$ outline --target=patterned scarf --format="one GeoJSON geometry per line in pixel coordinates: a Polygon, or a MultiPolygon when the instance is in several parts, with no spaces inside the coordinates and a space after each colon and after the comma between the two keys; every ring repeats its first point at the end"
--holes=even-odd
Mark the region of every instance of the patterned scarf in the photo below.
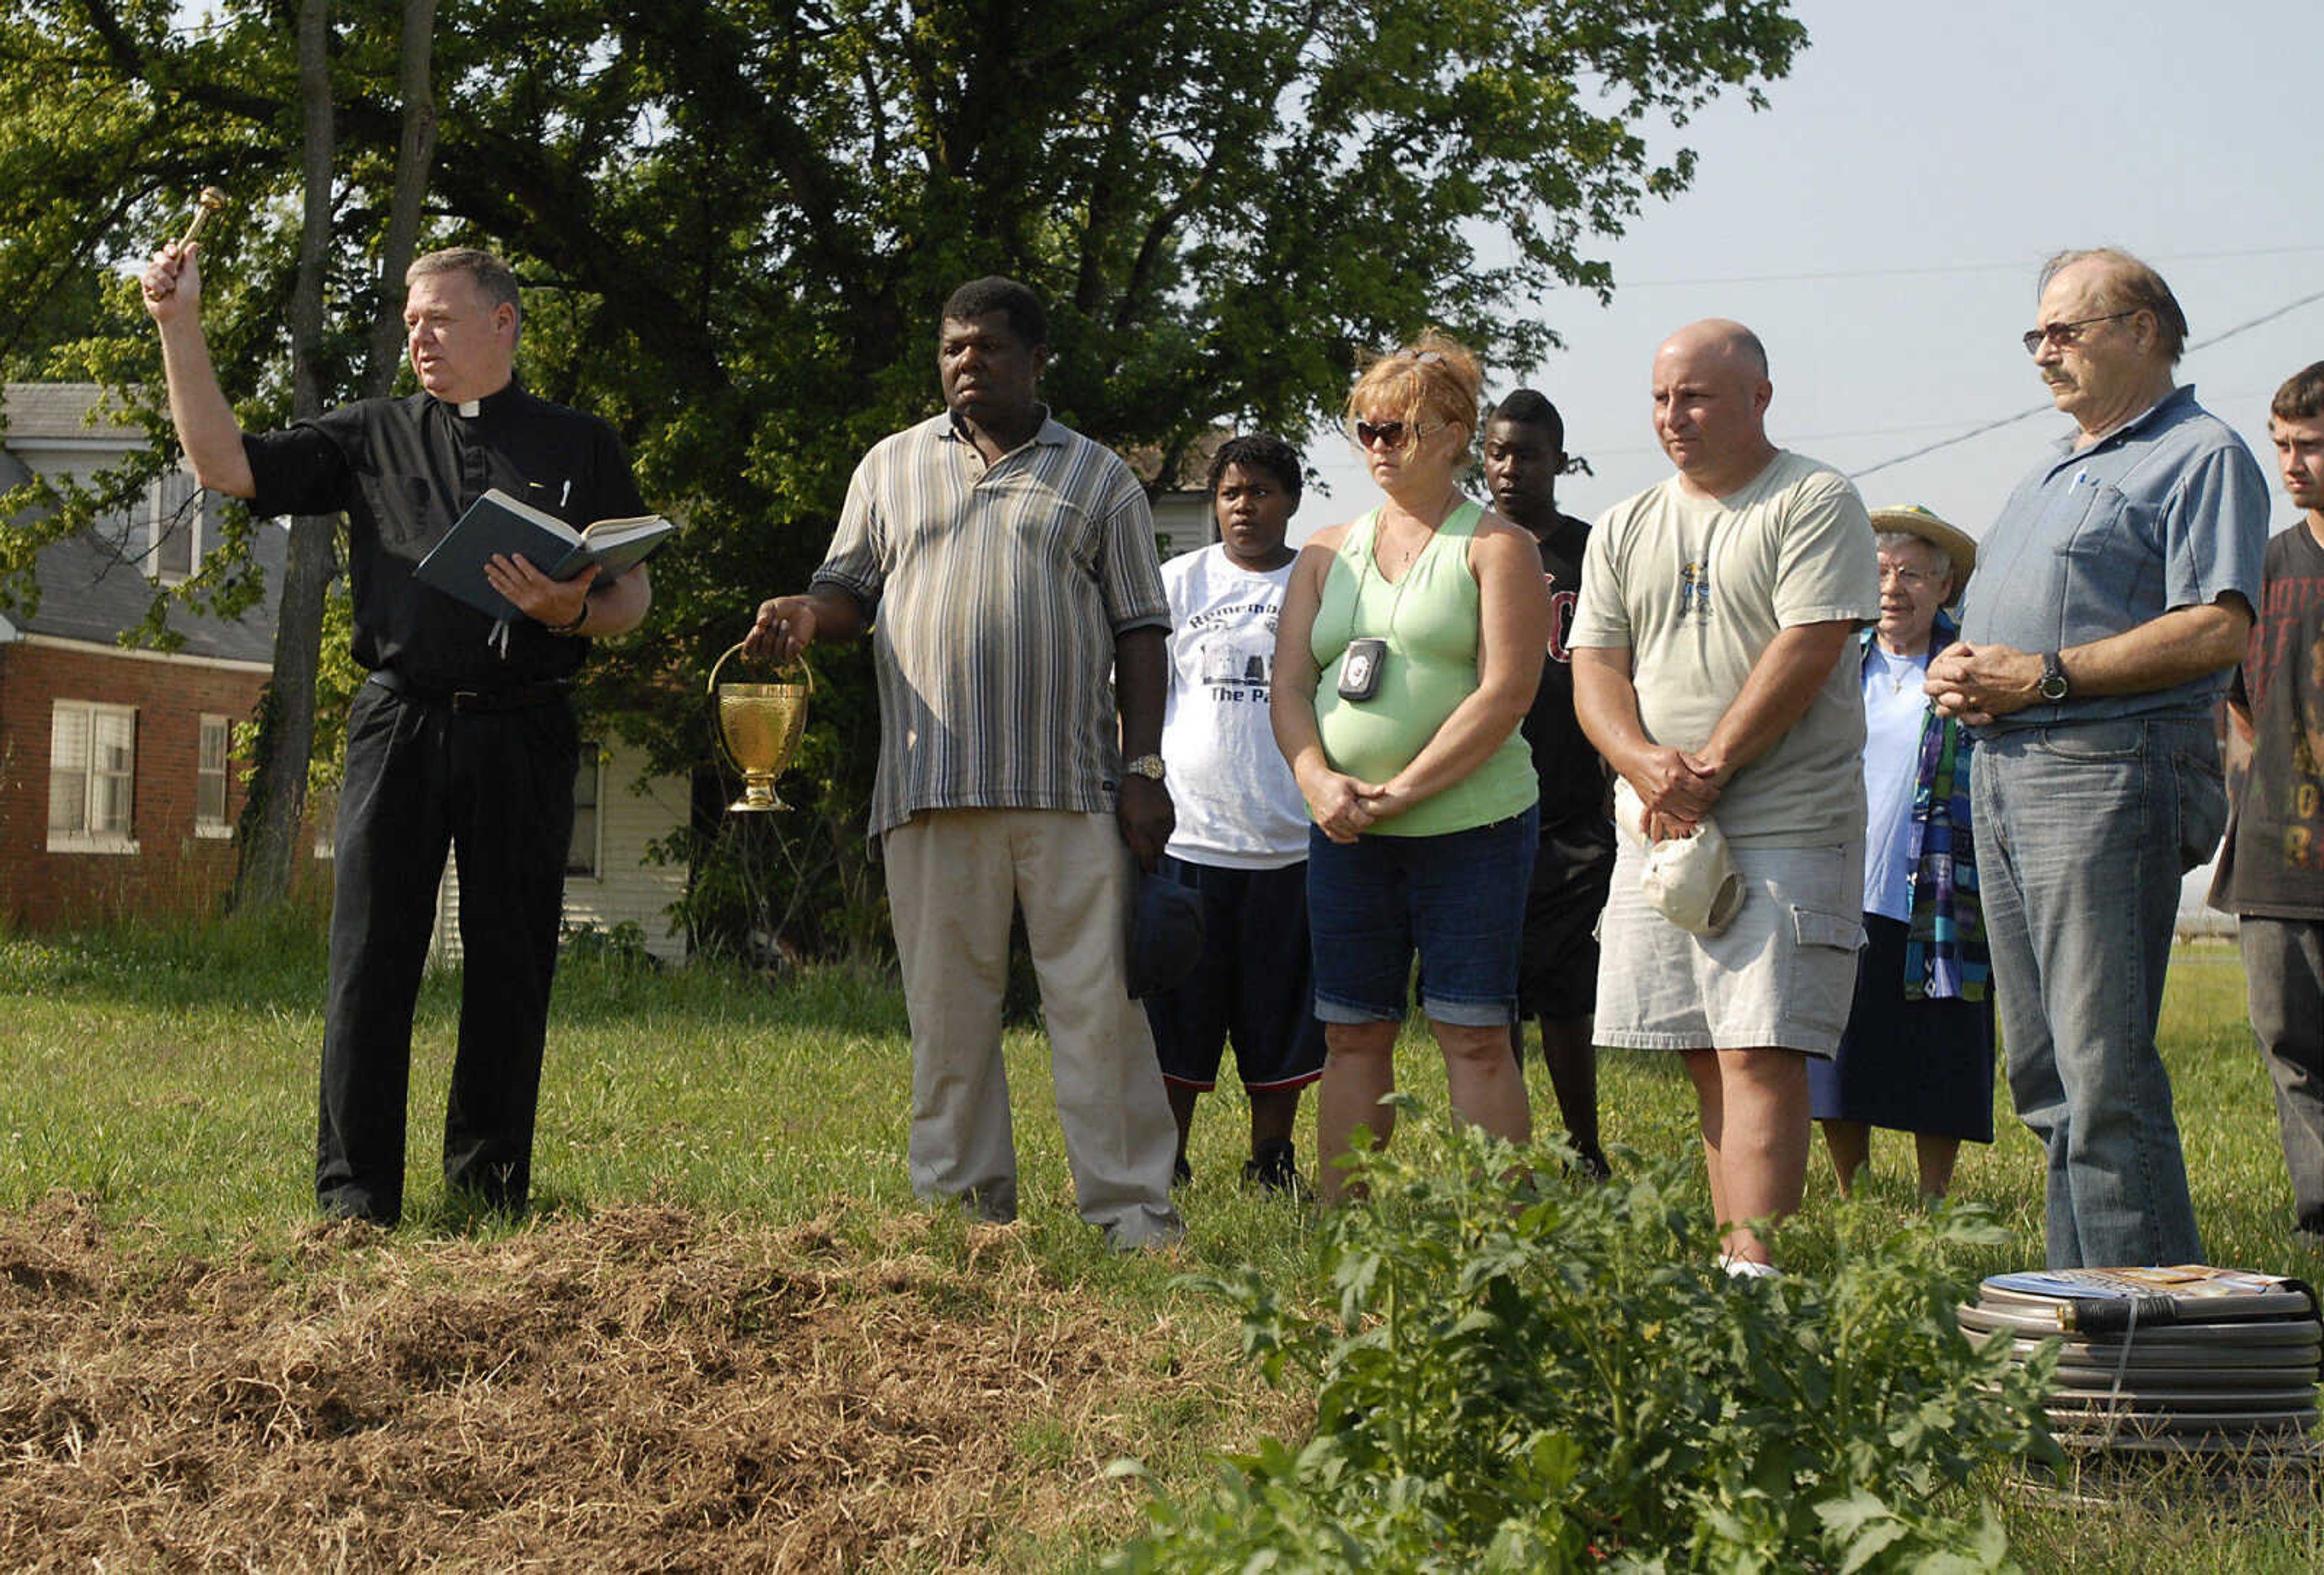
{"type": "MultiPolygon", "coordinates": [[[[1904,982],[1906,999],[1985,999],[1988,989],[1989,971],[1970,824],[1969,780],[1974,742],[1957,723],[1939,717],[1932,707],[1923,717],[1908,843],[1910,914],[1904,982]]],[[[1932,631],[1932,649],[1941,649],[1959,638],[1957,627],[1941,612],[1932,631]]]]}

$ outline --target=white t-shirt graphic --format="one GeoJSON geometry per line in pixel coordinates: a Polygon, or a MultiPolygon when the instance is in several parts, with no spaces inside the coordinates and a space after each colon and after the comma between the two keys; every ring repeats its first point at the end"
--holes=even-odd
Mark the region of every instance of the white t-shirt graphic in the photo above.
{"type": "Polygon", "coordinates": [[[1310,821],[1295,780],[1275,743],[1268,714],[1276,629],[1293,564],[1263,574],[1241,568],[1228,559],[1222,546],[1213,545],[1161,566],[1172,620],[1168,640],[1170,674],[1162,740],[1176,824],[1167,849],[1170,856],[1192,862],[1240,869],[1276,869],[1305,859],[1310,821]]]}
{"type": "MultiPolygon", "coordinates": [[[[1821,622],[1873,622],[1879,614],[1877,550],[1868,515],[1852,483],[1817,461],[1780,451],[1756,477],[1723,499],[1699,498],[1675,476],[1615,506],[1598,520],[1586,547],[1582,593],[1569,642],[1575,648],[1628,649],[1642,728],[1655,744],[1699,751],[1741,691],[1767,645],[1784,629],[1821,622]]],[[[1735,847],[1803,847],[1861,841],[1865,806],[1862,779],[1864,719],[1858,668],[1845,659],[1836,663],[1796,723],[1729,781],[1711,812],[1721,832],[1735,847]]]]}

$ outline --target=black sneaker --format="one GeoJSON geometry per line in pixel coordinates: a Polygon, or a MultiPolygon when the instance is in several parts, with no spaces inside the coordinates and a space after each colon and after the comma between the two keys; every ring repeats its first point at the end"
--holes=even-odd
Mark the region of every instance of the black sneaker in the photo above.
{"type": "Polygon", "coordinates": [[[1305,1200],[1313,1195],[1296,1168],[1294,1146],[1286,1139],[1263,1139],[1243,1167],[1243,1183],[1274,1196],[1305,1200]]]}
{"type": "Polygon", "coordinates": [[[1601,1150],[1595,1148],[1577,1150],[1577,1165],[1587,1180],[1601,1184],[1610,1179],[1612,1172],[1609,1164],[1601,1150]]]}
{"type": "Polygon", "coordinates": [[[1191,1184],[1193,1174],[1190,1165],[1184,1156],[1179,1156],[1174,1161],[1171,1186],[1175,1188],[1191,1184]]]}

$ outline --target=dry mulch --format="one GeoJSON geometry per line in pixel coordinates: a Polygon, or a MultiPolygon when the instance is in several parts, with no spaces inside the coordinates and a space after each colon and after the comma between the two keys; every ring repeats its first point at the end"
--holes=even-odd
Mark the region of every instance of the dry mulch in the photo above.
{"type": "Polygon", "coordinates": [[[0,1566],[11,1569],[582,1569],[622,1570],[998,1568],[1028,1534],[1125,1538],[1142,1524],[1139,1489],[1102,1478],[1110,1459],[1150,1452],[1153,1406],[1194,1401],[1220,1417],[1267,1407],[1222,1350],[1194,1343],[1167,1322],[1134,1326],[1084,1287],[1057,1285],[1010,1230],[982,1227],[938,1248],[928,1216],[896,1219],[871,1248],[842,1242],[825,1227],[749,1227],[650,1205],[540,1223],[501,1239],[409,1241],[356,1225],[317,1226],[270,1248],[248,1245],[218,1262],[153,1262],[117,1249],[88,1202],[60,1194],[28,1212],[0,1216],[0,1566]]]}

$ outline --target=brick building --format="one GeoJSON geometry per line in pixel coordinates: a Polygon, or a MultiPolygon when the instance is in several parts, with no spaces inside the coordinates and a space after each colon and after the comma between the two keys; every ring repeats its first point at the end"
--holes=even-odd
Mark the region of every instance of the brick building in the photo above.
{"type": "MultiPolygon", "coordinates": [[[[0,612],[0,926],[42,927],[138,914],[211,912],[234,870],[230,834],[244,796],[231,752],[232,729],[250,719],[271,668],[272,613],[255,609],[240,622],[173,613],[182,647],[170,653],[123,648],[117,636],[142,620],[156,585],[194,574],[215,539],[217,516],[183,474],[154,483],[143,503],[45,550],[38,559],[39,607],[0,612]]],[[[145,446],[142,430],[91,419],[97,391],[87,384],[9,384],[0,393],[7,426],[0,437],[0,493],[37,474],[88,476],[145,446]]],[[[276,577],[287,546],[281,530],[262,534],[259,560],[276,577]]]]}
{"type": "MultiPolygon", "coordinates": [[[[235,622],[173,612],[181,649],[166,654],[122,647],[117,636],[143,620],[155,585],[193,574],[216,538],[216,503],[180,474],[156,483],[143,506],[44,550],[36,567],[42,595],[37,611],[0,611],[0,926],[41,929],[122,916],[213,913],[233,874],[232,828],[244,798],[231,730],[251,720],[271,669],[274,624],[272,602],[235,622]]],[[[649,862],[646,849],[686,821],[689,788],[684,778],[651,776],[636,749],[612,740],[584,752],[565,899],[567,924],[606,930],[635,923],[653,954],[673,962],[687,955],[687,938],[668,912],[685,889],[685,870],[649,862]]],[[[87,384],[9,384],[0,391],[0,494],[36,474],[85,476],[116,465],[146,443],[142,429],[91,420],[98,390],[87,384]]],[[[456,882],[447,873],[438,916],[438,953],[457,957],[456,882]]],[[[270,586],[280,585],[288,533],[268,527],[254,548],[270,586]]],[[[317,878],[328,879],[327,838],[317,842],[317,878]]]]}

